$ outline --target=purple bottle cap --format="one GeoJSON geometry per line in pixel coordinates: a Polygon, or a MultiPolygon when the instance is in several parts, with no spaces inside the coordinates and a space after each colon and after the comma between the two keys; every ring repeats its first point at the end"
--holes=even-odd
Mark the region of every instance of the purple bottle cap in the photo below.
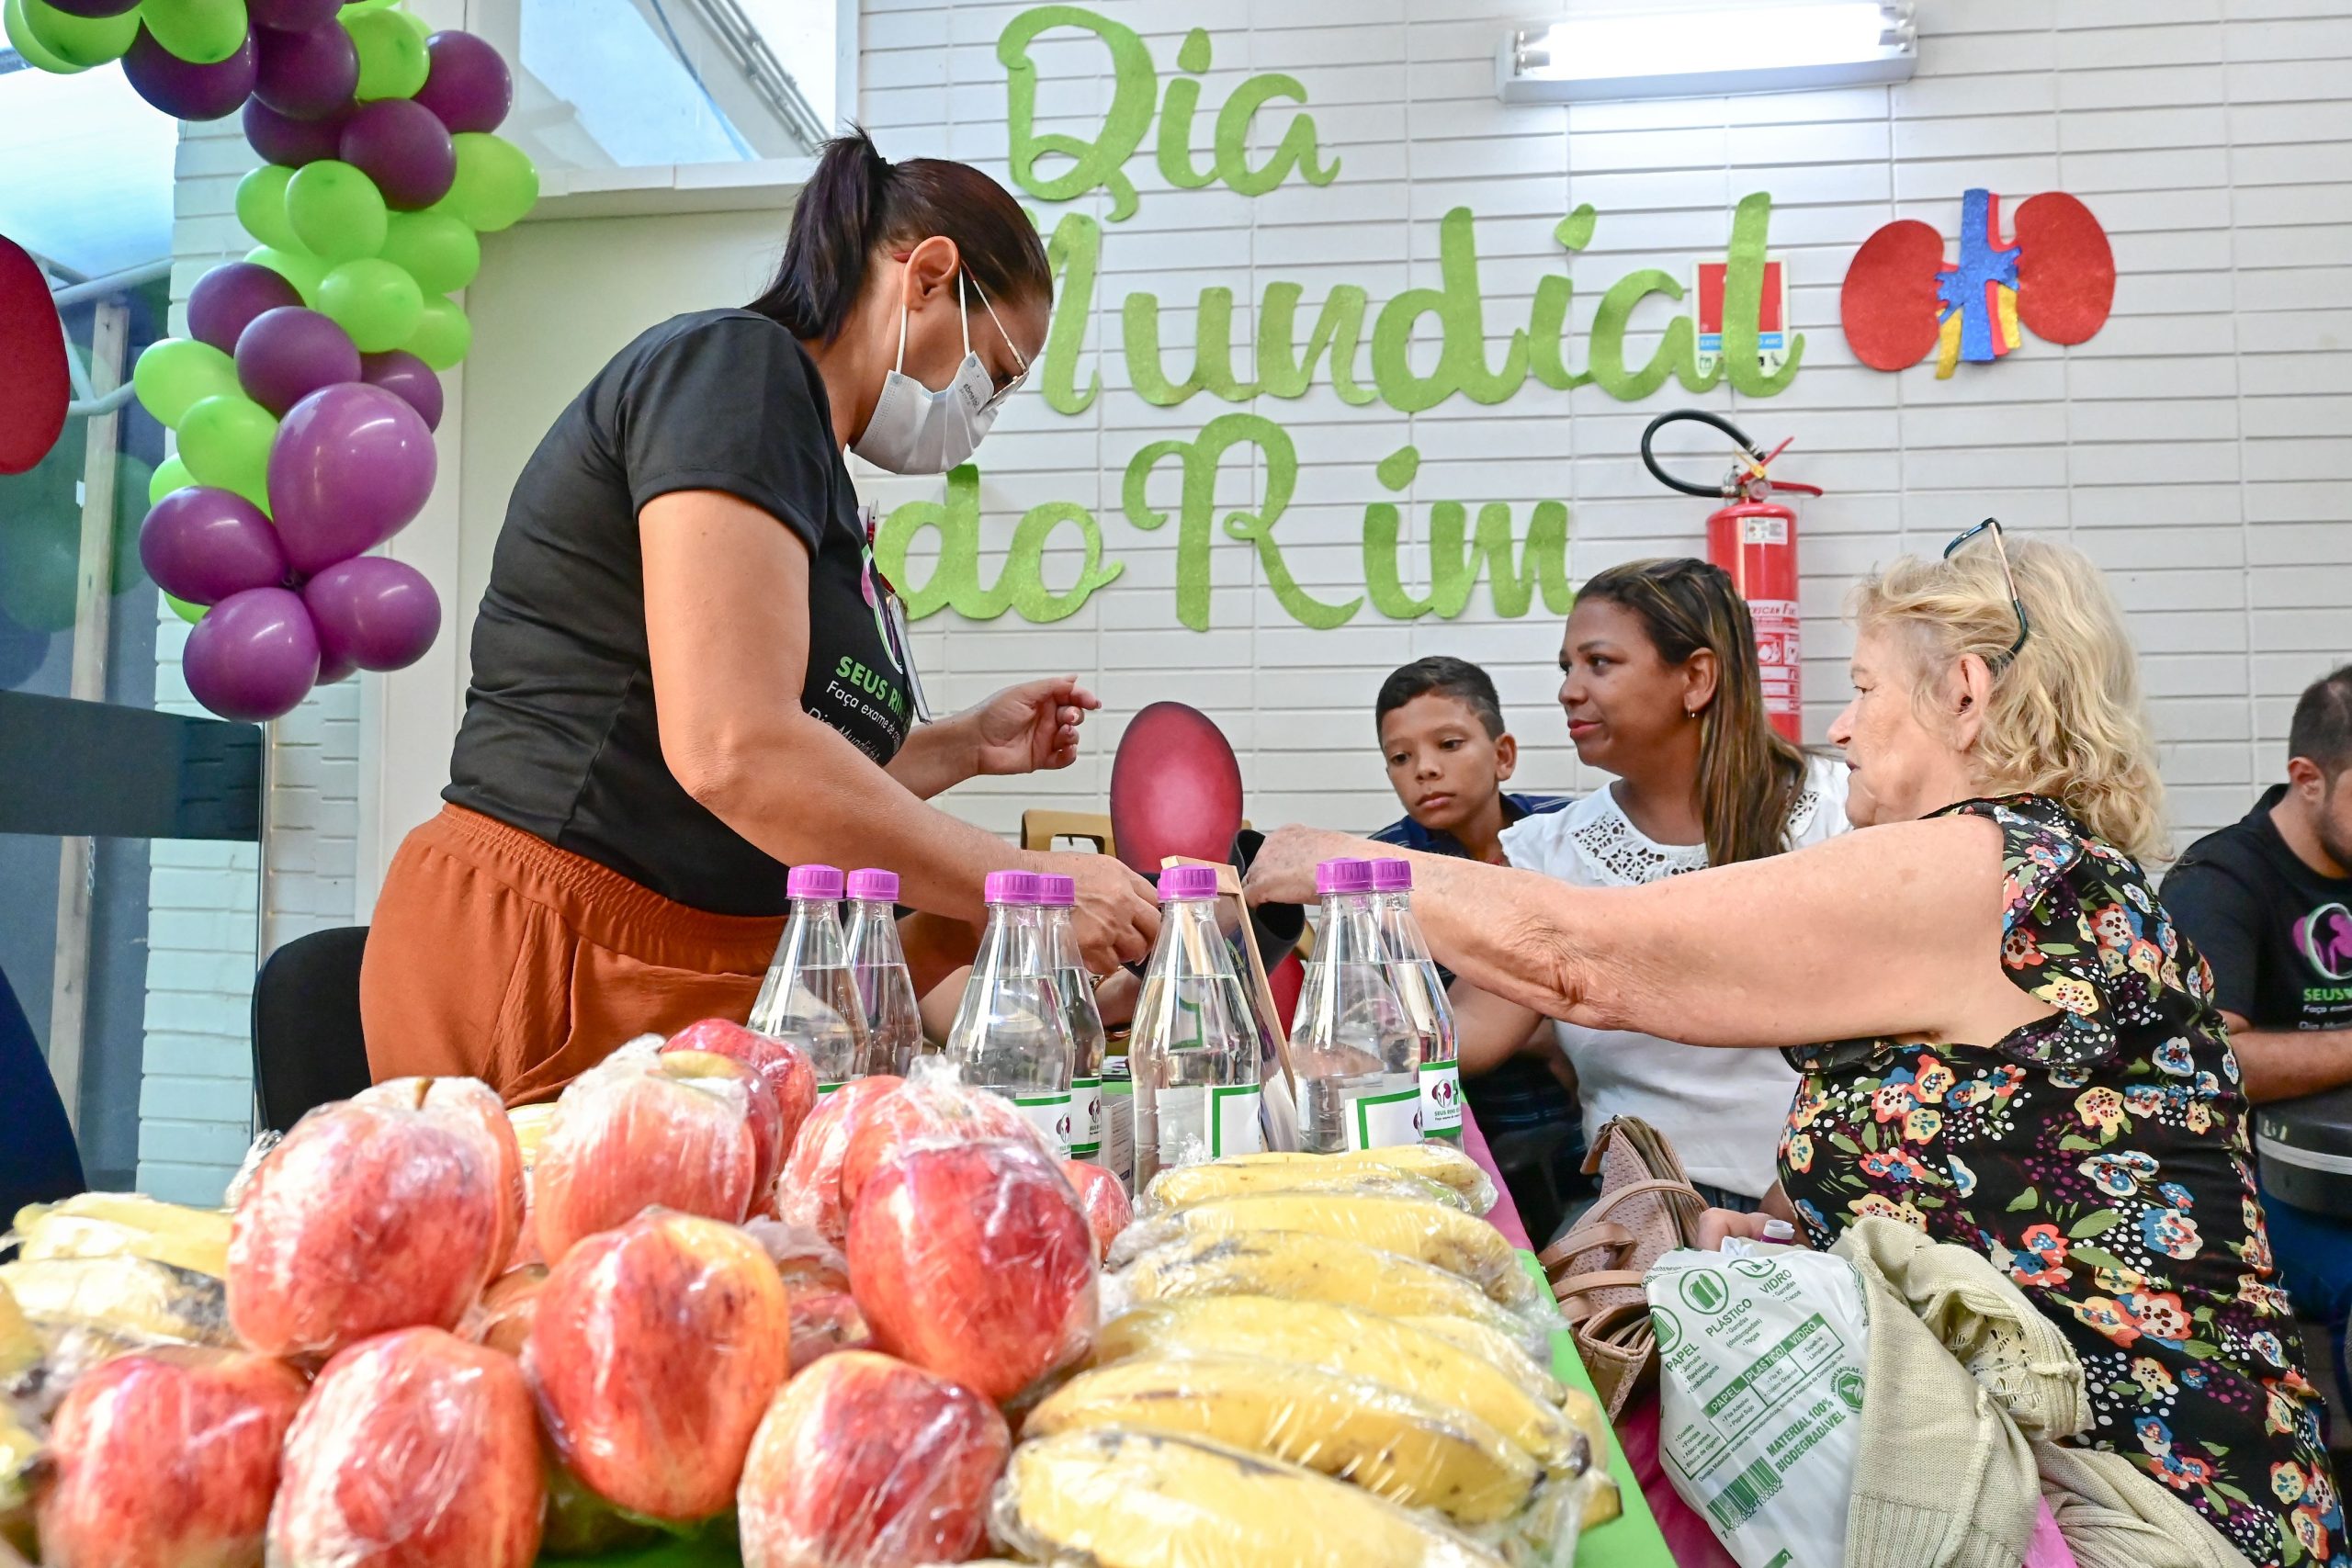
{"type": "Polygon", "coordinates": [[[1401,859],[1383,858],[1370,862],[1373,890],[1381,892],[1409,891],[1413,886],[1410,863],[1401,859]]]}
{"type": "Polygon", "coordinates": [[[1159,874],[1158,890],[1162,901],[1211,899],[1218,896],[1217,868],[1211,866],[1181,865],[1165,869],[1159,874]]]}
{"type": "Polygon", "coordinates": [[[1041,902],[1037,874],[1018,870],[1004,870],[989,874],[984,882],[984,900],[990,905],[1028,905],[1041,902]]]}
{"type": "Polygon", "coordinates": [[[1317,868],[1316,887],[1318,897],[1370,893],[1374,886],[1371,863],[1363,859],[1340,858],[1320,862],[1317,868]]]}
{"type": "Polygon", "coordinates": [[[1039,874],[1040,902],[1048,907],[1058,908],[1074,908],[1076,900],[1076,883],[1073,877],[1057,874],[1039,874]]]}
{"type": "Polygon", "coordinates": [[[792,867],[787,877],[787,895],[789,898],[839,901],[843,896],[843,874],[838,868],[820,864],[804,864],[792,867]]]}
{"type": "Polygon", "coordinates": [[[899,878],[896,873],[883,869],[865,868],[851,872],[846,879],[847,897],[854,900],[897,903],[900,889],[899,878]]]}

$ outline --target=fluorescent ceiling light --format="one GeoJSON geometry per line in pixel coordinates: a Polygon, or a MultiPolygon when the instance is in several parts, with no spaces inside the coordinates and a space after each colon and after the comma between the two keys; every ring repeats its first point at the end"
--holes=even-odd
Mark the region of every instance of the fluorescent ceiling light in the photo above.
{"type": "Polygon", "coordinates": [[[1680,6],[1653,4],[1639,9],[1586,13],[1517,29],[1504,37],[1497,59],[1498,95],[1506,102],[1556,102],[1725,95],[1907,81],[1917,65],[1917,32],[1912,0],[1815,0],[1812,3],[1680,6]]]}

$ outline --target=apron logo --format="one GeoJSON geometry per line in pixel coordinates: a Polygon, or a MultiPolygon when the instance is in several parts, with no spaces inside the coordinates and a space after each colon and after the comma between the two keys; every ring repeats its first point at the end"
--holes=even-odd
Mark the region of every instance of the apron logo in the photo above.
{"type": "Polygon", "coordinates": [[[2294,944],[2299,953],[2324,977],[2333,980],[2352,979],[2352,913],[2343,903],[2332,903],[2313,909],[2293,926],[2294,944]]]}

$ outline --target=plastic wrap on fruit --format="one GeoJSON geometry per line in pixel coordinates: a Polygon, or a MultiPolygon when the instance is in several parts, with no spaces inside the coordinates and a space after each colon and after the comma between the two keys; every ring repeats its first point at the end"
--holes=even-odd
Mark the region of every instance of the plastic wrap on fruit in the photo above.
{"type": "Polygon", "coordinates": [[[811,1230],[838,1245],[846,1234],[848,1211],[842,1193],[842,1169],[851,1138],[869,1104],[900,1088],[903,1080],[894,1076],[878,1075],[851,1081],[822,1099],[799,1132],[776,1186],[775,1214],[786,1224],[811,1230]]]}
{"type": "Polygon", "coordinates": [[[236,1342],[228,1317],[223,1282],[218,1278],[142,1258],[119,1256],[97,1258],[58,1258],[0,1265],[0,1284],[51,1345],[51,1361],[103,1357],[132,1348],[170,1344],[229,1346],[236,1342]]]}
{"type": "Polygon", "coordinates": [[[703,1052],[664,1053],[659,1036],[644,1036],[622,1047],[564,1089],[531,1172],[532,1204],[541,1255],[552,1264],[582,1237],[623,1224],[651,1205],[734,1224],[746,1218],[754,1192],[758,1166],[752,1071],[731,1059],[703,1052]]]}
{"type": "Polygon", "coordinates": [[[998,1138],[1025,1144],[1057,1161],[1061,1156],[1009,1098],[963,1083],[959,1069],[943,1055],[918,1059],[901,1085],[863,1106],[850,1133],[841,1167],[841,1194],[844,1208],[854,1207],[867,1179],[883,1164],[911,1149],[998,1138]]]}
{"type": "Polygon", "coordinates": [[[1119,1178],[1100,1165],[1077,1159],[1060,1160],[1060,1168],[1079,1197],[1094,1235],[1098,1262],[1106,1258],[1111,1247],[1134,1219],[1133,1208],[1119,1178]]]}
{"type": "Polygon", "coordinates": [[[789,1292],[843,1293],[849,1290],[846,1260],[837,1243],[811,1227],[769,1218],[752,1219],[741,1227],[769,1256],[789,1292]]]}
{"type": "Polygon", "coordinates": [[[790,1303],[791,1326],[790,1369],[796,1374],[824,1356],[870,1348],[872,1335],[853,1296],[835,1292],[801,1292],[793,1294],[790,1303]]]}
{"type": "Polygon", "coordinates": [[[1470,1200],[1448,1186],[1430,1179],[1388,1168],[1359,1166],[1328,1168],[1313,1165],[1230,1165],[1216,1162],[1166,1168],[1150,1182],[1136,1205],[1139,1215],[1155,1218],[1204,1201],[1242,1195],[1282,1193],[1326,1193],[1415,1199],[1469,1213],[1470,1200]]]}
{"type": "Polygon", "coordinates": [[[1288,1231],[1352,1241],[1442,1268],[1474,1283],[1495,1301],[1521,1311],[1533,1311],[1543,1295],[1520,1265],[1516,1252],[1490,1224],[1461,1210],[1417,1200],[1348,1193],[1270,1192],[1209,1200],[1129,1227],[1111,1251],[1110,1264],[1120,1268],[1143,1252],[1183,1235],[1232,1235],[1288,1231]]]}
{"type": "Polygon", "coordinates": [[[730,1021],[714,1018],[698,1021],[671,1036],[662,1048],[666,1053],[705,1052],[729,1058],[751,1069],[758,1085],[775,1099],[775,1114],[773,1120],[755,1113],[755,1130],[763,1135],[752,1211],[763,1207],[785,1157],[819,1099],[819,1085],[811,1059],[804,1048],[755,1032],[730,1021]]]}
{"type": "Polygon", "coordinates": [[[745,1568],[903,1568],[931,1561],[963,1561],[981,1542],[990,1493],[1006,1462],[1011,1442],[1004,1420],[989,1403],[965,1387],[887,1356],[848,1350],[827,1358],[791,1381],[763,1417],[737,1492],[740,1537],[745,1568]]]}
{"type": "Polygon", "coordinates": [[[514,1108],[508,1113],[522,1163],[524,1199],[522,1228],[512,1261],[516,1265],[546,1262],[537,1241],[535,1208],[531,1197],[532,1176],[547,1131],[553,1122],[555,1104],[551,1101],[514,1108]]]}
{"type": "Polygon", "coordinates": [[[1256,1568],[1279,1562],[1288,1568],[1505,1568],[1506,1559],[1438,1520],[1303,1467],[1208,1441],[1138,1428],[1084,1429],[1023,1442],[1015,1450],[991,1506],[991,1533],[1026,1557],[1042,1562],[1080,1561],[1099,1568],[1256,1568]]]}
{"type": "Polygon", "coordinates": [[[1303,1232],[1190,1232],[1170,1225],[1160,1243],[1131,1254],[1125,1247],[1115,1249],[1125,1264],[1105,1277],[1103,1309],[1106,1319],[1138,1303],[1204,1296],[1255,1295],[1353,1306],[1395,1319],[1447,1315],[1474,1322],[1507,1337],[1531,1357],[1549,1357],[1551,1332],[1561,1325],[1556,1312],[1538,1304],[1524,1312],[1496,1302],[1476,1284],[1444,1269],[1357,1242],[1303,1232]]]}
{"type": "Polygon", "coordinates": [[[1352,1169],[1389,1171],[1436,1181],[1456,1191],[1473,1213],[1483,1215],[1491,1210],[1499,1197],[1491,1177],[1456,1145],[1442,1141],[1384,1146],[1329,1155],[1296,1152],[1269,1152],[1234,1156],[1215,1163],[1221,1169],[1282,1168],[1327,1171],[1352,1169]]]}
{"type": "Polygon", "coordinates": [[[15,1242],[17,1261],[124,1256],[145,1258],[220,1278],[225,1276],[230,1227],[230,1212],[166,1203],[134,1193],[83,1193],[54,1203],[28,1205],[17,1212],[11,1233],[0,1236],[0,1248],[15,1242]]]}
{"type": "Polygon", "coordinates": [[[526,1208],[524,1166],[519,1143],[502,1099],[489,1085],[477,1077],[401,1077],[376,1084],[354,1097],[355,1103],[387,1105],[441,1114],[448,1124],[477,1131],[497,1173],[501,1221],[492,1272],[502,1271],[513,1261],[526,1208]]]}
{"type": "Polygon", "coordinates": [[[262,1161],[284,1140],[285,1133],[270,1128],[256,1134],[241,1160],[239,1167],[224,1188],[222,1204],[225,1209],[233,1211],[242,1200],[262,1161]]]}
{"type": "Polygon", "coordinates": [[[496,1270],[514,1215],[506,1173],[476,1111],[464,1098],[415,1103],[416,1097],[391,1096],[333,1103],[305,1115],[257,1168],[232,1216],[227,1290],[230,1318],[245,1346],[277,1356],[330,1355],[373,1334],[412,1326],[457,1327],[496,1270]]]}
{"type": "Polygon", "coordinates": [[[550,1270],[543,1264],[525,1264],[511,1269],[492,1280],[465,1326],[466,1336],[491,1348],[519,1359],[536,1315],[537,1303],[550,1270]]]}
{"type": "Polygon", "coordinates": [[[308,1389],[302,1377],[284,1363],[249,1352],[173,1347],[118,1358],[80,1379],[51,1421],[48,1470],[36,1511],[43,1562],[54,1568],[120,1563],[257,1562],[279,1474],[281,1445],[308,1389]]]}
{"type": "Polygon", "coordinates": [[[1096,1323],[1098,1291],[1093,1234],[1078,1198],[1054,1160],[1025,1142],[985,1141],[914,1148],[878,1168],[867,1180],[850,1219],[847,1251],[853,1290],[877,1347],[1001,1403],[1086,1352],[1096,1323]]]}
{"type": "Polygon", "coordinates": [[[694,1215],[658,1210],[581,1241],[554,1267],[540,1295],[522,1361],[558,1455],[586,1485],[629,1513],[672,1525],[693,1525],[728,1507],[757,1423],[789,1371],[792,1327],[787,1293],[766,1253],[739,1228],[694,1215]]]}
{"type": "Polygon", "coordinates": [[[435,1328],[412,1328],[379,1336],[345,1350],[327,1363],[286,1438],[279,1491],[268,1522],[268,1568],[365,1568],[398,1562],[403,1568],[527,1568],[540,1547],[544,1497],[539,1445],[529,1392],[514,1359],[435,1328]]]}

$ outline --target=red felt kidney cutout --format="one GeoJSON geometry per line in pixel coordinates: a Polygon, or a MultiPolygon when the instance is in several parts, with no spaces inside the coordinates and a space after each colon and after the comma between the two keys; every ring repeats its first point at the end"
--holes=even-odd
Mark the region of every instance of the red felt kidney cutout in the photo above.
{"type": "Polygon", "coordinates": [[[1175,856],[1226,862],[1242,821],[1242,781],[1236,753],[1215,722],[1200,711],[1180,703],[1165,702],[1147,705],[1128,725],[1114,760],[1108,808],[1118,857],[1136,871],[1157,874],[1165,857],[1175,856]]]}
{"type": "Polygon", "coordinates": [[[1942,237],[1928,224],[1914,220],[1888,223],[1872,233],[1858,250],[1843,281],[1840,300],[1841,323],[1849,344],[1861,363],[1883,371],[1898,371],[1917,363],[1936,346],[1939,335],[1938,276],[1945,251],[1942,237]]]}
{"type": "Polygon", "coordinates": [[[52,447],[62,432],[71,398],[71,386],[62,332],[48,282],[27,252],[0,235],[0,365],[6,372],[0,375],[0,475],[30,471],[52,447]]]}
{"type": "Polygon", "coordinates": [[[2082,201],[2064,192],[2044,192],[2029,198],[2017,209],[2011,220],[2018,250],[2018,310],[2022,325],[2045,341],[2071,344],[2086,341],[2102,327],[2109,313],[2117,276],[2112,251],[2103,227],[2082,201]]]}

